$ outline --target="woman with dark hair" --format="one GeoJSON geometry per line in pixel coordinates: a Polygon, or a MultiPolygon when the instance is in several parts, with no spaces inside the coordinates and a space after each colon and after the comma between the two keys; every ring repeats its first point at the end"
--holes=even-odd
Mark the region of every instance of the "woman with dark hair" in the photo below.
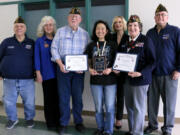
{"type": "MultiPolygon", "coordinates": [[[[125,44],[128,38],[128,36],[125,32],[127,29],[127,23],[123,16],[115,16],[112,23],[112,30],[113,32],[112,37],[112,41],[116,42],[118,46],[119,49],[121,46],[121,45],[125,44]]],[[[124,91],[123,87],[124,79],[124,74],[122,73],[118,74],[117,75],[117,87],[116,104],[116,120],[115,125],[116,129],[120,129],[122,125],[122,122],[121,121],[123,117],[124,103],[124,91]]]]}
{"type": "Polygon", "coordinates": [[[142,24],[139,17],[136,15],[131,15],[131,16],[128,21],[127,26],[128,28],[129,38],[126,43],[126,44],[122,45],[120,49],[117,51],[124,53],[133,54],[137,54],[136,67],[134,71],[130,71],[126,74],[125,79],[124,90],[126,109],[127,107],[128,118],[129,132],[126,133],[126,135],[144,135],[143,131],[144,125],[145,114],[146,102],[148,87],[152,80],[152,70],[154,69],[155,65],[155,52],[154,48],[153,43],[149,38],[141,34],[142,28],[142,24]]]}
{"type": "Polygon", "coordinates": [[[114,117],[115,106],[116,88],[116,77],[114,73],[112,71],[112,67],[114,60],[114,59],[116,52],[116,44],[113,42],[109,42],[110,36],[109,37],[110,30],[106,22],[100,20],[95,23],[93,31],[92,40],[93,40],[87,47],[85,52],[88,56],[89,62],[89,71],[91,75],[90,84],[92,94],[95,106],[96,113],[95,117],[96,117],[97,128],[99,128],[95,131],[94,135],[112,135],[113,133],[114,117]],[[104,115],[104,111],[103,107],[105,105],[106,112],[104,115]],[[99,62],[100,59],[100,64],[99,62]]]}

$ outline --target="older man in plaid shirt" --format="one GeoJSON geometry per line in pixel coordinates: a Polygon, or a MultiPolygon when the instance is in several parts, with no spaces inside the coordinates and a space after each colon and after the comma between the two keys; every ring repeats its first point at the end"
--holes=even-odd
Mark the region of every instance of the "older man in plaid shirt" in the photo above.
{"type": "Polygon", "coordinates": [[[65,70],[65,67],[64,63],[65,59],[65,55],[83,54],[85,48],[89,41],[89,36],[87,32],[79,26],[79,25],[81,21],[81,14],[79,9],[77,8],[72,8],[69,14],[68,19],[68,23],[69,25],[59,28],[56,34],[52,43],[51,51],[52,55],[52,59],[57,62],[57,74],[58,86],[59,98],[60,120],[60,135],[63,134],[63,133],[69,122],[70,116],[70,97],[72,94],[72,106],[73,104],[72,110],[74,118],[75,127],[77,131],[82,132],[85,128],[84,129],[83,121],[81,115],[83,106],[82,101],[82,95],[84,87],[84,73],[80,72],[69,72],[65,70]]]}

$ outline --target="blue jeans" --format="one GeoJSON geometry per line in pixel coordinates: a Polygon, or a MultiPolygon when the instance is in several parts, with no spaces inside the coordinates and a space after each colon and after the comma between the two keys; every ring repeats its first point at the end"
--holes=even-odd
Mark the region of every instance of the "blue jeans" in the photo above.
{"type": "Polygon", "coordinates": [[[14,121],[18,119],[17,117],[17,113],[16,104],[18,96],[20,95],[22,99],[23,105],[24,103],[24,108],[25,120],[30,120],[34,118],[35,114],[35,91],[34,80],[32,79],[3,79],[3,100],[5,109],[8,119],[14,121]]]}
{"type": "Polygon", "coordinates": [[[83,122],[81,114],[82,114],[83,105],[82,101],[82,97],[84,86],[84,74],[75,73],[75,72],[64,73],[60,71],[59,66],[58,65],[57,69],[58,91],[59,95],[59,100],[60,118],[60,125],[67,126],[69,122],[70,118],[70,98],[72,95],[72,111],[74,119],[74,123],[76,124],[80,124],[83,122]]]}
{"type": "Polygon", "coordinates": [[[104,130],[104,132],[112,134],[113,132],[114,118],[115,108],[116,90],[116,84],[112,85],[91,85],[91,90],[95,106],[96,114],[96,120],[98,128],[98,129],[103,130],[104,130]],[[106,115],[105,113],[106,118],[104,118],[104,112],[103,105],[105,105],[106,113],[106,115]]]}

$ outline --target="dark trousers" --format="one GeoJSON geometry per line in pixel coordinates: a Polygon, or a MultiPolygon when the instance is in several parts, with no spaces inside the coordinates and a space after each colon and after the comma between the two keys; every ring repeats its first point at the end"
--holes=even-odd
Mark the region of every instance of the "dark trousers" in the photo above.
{"type": "Polygon", "coordinates": [[[59,120],[60,116],[59,111],[59,104],[57,88],[57,80],[55,79],[49,79],[51,80],[47,80],[43,81],[42,85],[43,89],[44,99],[44,112],[45,116],[46,124],[48,128],[54,127],[58,127],[59,125],[59,120]]]}
{"type": "Polygon", "coordinates": [[[83,106],[82,99],[82,95],[84,87],[84,74],[80,74],[75,72],[72,72],[64,73],[60,71],[59,67],[57,67],[57,73],[58,85],[59,99],[60,117],[60,125],[67,126],[69,122],[70,118],[70,98],[72,95],[72,111],[74,119],[74,123],[77,124],[79,124],[83,122],[81,115],[82,113],[83,106]]]}
{"type": "Polygon", "coordinates": [[[116,119],[118,120],[122,120],[123,116],[124,104],[124,91],[123,86],[125,77],[124,79],[123,76],[117,76],[117,89],[116,104],[116,119]]]}

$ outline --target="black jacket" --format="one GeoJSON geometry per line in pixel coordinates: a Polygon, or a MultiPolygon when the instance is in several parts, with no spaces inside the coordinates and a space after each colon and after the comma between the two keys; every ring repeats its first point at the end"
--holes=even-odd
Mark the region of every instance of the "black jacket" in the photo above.
{"type": "Polygon", "coordinates": [[[128,52],[128,41],[129,43],[128,39],[125,44],[121,45],[121,46],[118,51],[121,52],[125,53],[136,54],[138,55],[136,68],[135,71],[139,72],[143,75],[139,77],[132,78],[128,76],[127,76],[131,85],[137,85],[135,86],[142,85],[146,85],[151,83],[152,79],[152,71],[155,67],[155,52],[153,43],[150,38],[148,38],[145,36],[141,34],[140,34],[136,40],[133,44],[133,46],[128,52]]]}

